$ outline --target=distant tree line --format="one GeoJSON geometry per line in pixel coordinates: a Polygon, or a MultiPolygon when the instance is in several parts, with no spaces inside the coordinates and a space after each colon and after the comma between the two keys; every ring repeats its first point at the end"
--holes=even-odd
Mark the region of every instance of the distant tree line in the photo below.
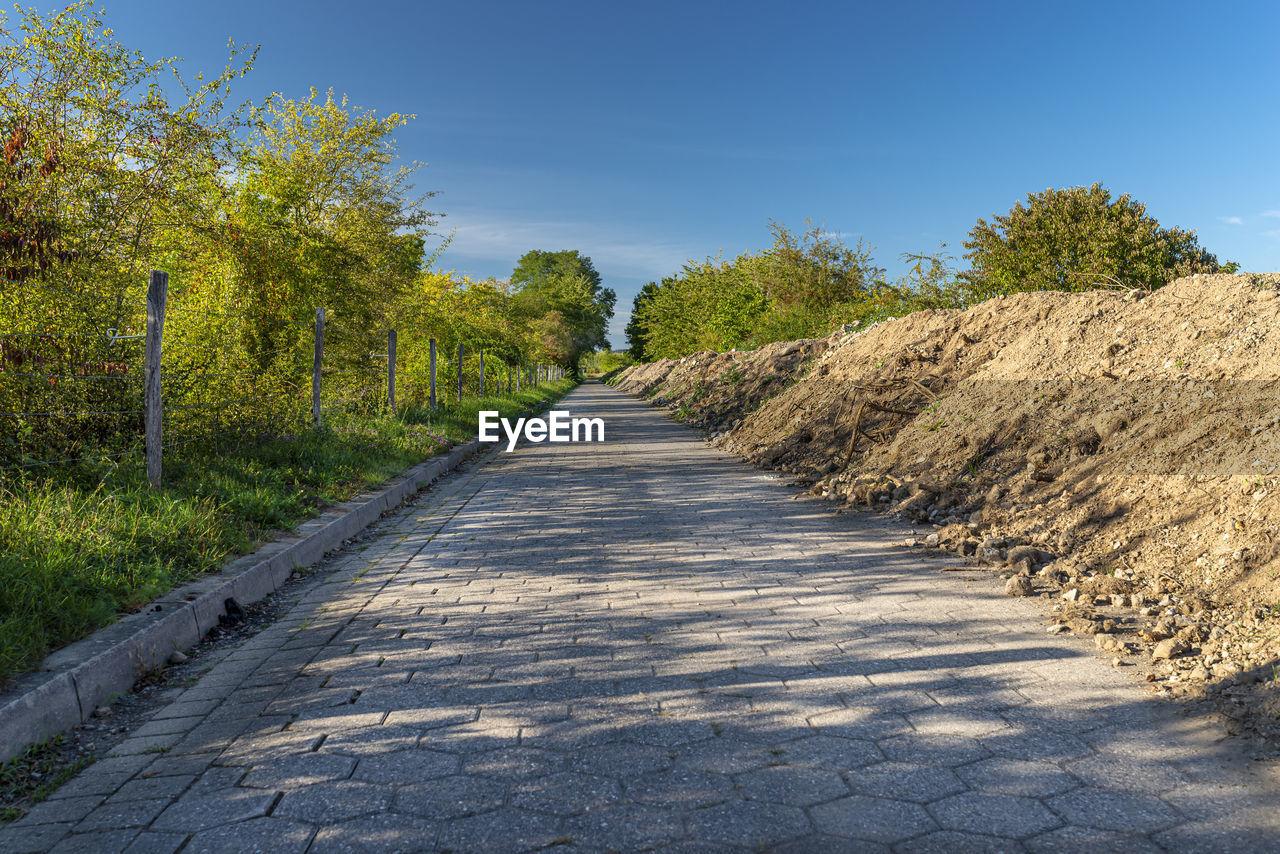
{"type": "Polygon", "coordinates": [[[763,251],[745,253],[729,260],[717,258],[688,262],[680,272],[644,286],[635,298],[626,333],[630,354],[641,361],[684,356],[698,351],[756,347],[774,341],[826,335],[843,324],[857,324],[928,308],[954,308],[970,305],[996,295],[1039,290],[1079,291],[1096,288],[1155,289],[1182,275],[1236,271],[1238,264],[1220,264],[1214,255],[1201,247],[1193,231],[1163,227],[1126,193],[1113,200],[1108,189],[1096,184],[1028,195],[1007,214],[979,220],[963,243],[970,268],[960,271],[942,246],[938,252],[903,255],[909,272],[891,283],[861,241],[853,246],[810,222],[799,235],[772,221],[773,246],[763,251]]]}

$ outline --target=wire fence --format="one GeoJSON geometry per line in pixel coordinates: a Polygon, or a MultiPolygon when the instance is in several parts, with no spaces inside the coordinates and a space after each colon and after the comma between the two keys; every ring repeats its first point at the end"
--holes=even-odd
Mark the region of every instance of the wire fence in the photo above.
{"type": "MultiPolygon", "coordinates": [[[[128,321],[98,332],[27,329],[0,332],[0,473],[49,470],[51,466],[118,461],[135,455],[145,457],[152,485],[158,485],[165,449],[216,448],[225,443],[298,435],[344,413],[369,414],[393,412],[405,406],[436,407],[458,405],[468,398],[503,395],[565,376],[561,369],[461,342],[444,350],[434,338],[399,337],[396,330],[374,330],[317,309],[313,320],[279,319],[167,303],[168,276],[153,270],[145,304],[127,307],[128,321]],[[165,323],[166,316],[206,323],[165,323]]],[[[99,295],[35,284],[39,291],[80,299],[99,295]]]]}

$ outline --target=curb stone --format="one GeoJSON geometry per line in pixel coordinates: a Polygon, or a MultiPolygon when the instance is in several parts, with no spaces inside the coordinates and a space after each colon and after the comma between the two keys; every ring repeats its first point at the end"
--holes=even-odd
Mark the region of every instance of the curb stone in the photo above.
{"type": "MultiPolygon", "coordinates": [[[[122,617],[118,621],[48,656],[38,671],[18,678],[14,687],[0,695],[0,762],[8,761],[33,744],[41,743],[87,722],[98,707],[130,689],[141,675],[164,666],[172,652],[193,646],[219,623],[229,597],[240,603],[255,603],[279,589],[296,569],[312,565],[404,501],[491,444],[474,440],[412,467],[373,492],[363,494],[299,525],[296,533],[282,534],[253,553],[230,561],[220,572],[208,574],[173,590],[153,602],[143,611],[122,617]]],[[[521,414],[533,414],[553,407],[558,399],[542,401],[521,414]]]]}

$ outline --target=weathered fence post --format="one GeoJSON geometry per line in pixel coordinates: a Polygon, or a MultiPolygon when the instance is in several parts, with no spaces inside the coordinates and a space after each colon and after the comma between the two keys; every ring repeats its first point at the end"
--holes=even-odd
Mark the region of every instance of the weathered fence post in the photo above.
{"type": "Polygon", "coordinates": [[[167,295],[168,275],[165,271],[151,270],[146,301],[145,360],[144,380],[145,384],[144,414],[145,434],[145,453],[149,486],[154,489],[159,488],[162,480],[163,410],[161,387],[162,383],[161,365],[163,328],[167,295]]]}
{"type": "Polygon", "coordinates": [[[480,381],[479,385],[480,393],[480,397],[485,397],[485,379],[484,351],[482,348],[479,352],[479,361],[480,381]]]}
{"type": "Polygon", "coordinates": [[[388,360],[388,406],[391,414],[394,415],[396,411],[396,353],[397,335],[395,330],[391,328],[388,332],[387,356],[388,360]]]}
{"type": "Polygon", "coordinates": [[[437,406],[437,344],[436,339],[432,338],[429,341],[430,392],[429,399],[430,409],[435,410],[437,406]]]}
{"type": "Polygon", "coordinates": [[[325,307],[317,307],[314,330],[313,374],[312,379],[312,417],[314,426],[319,427],[321,423],[321,381],[324,343],[325,307]]]}
{"type": "Polygon", "coordinates": [[[457,375],[458,373],[458,396],[460,406],[463,398],[463,376],[464,344],[460,342],[458,346],[457,375]]]}

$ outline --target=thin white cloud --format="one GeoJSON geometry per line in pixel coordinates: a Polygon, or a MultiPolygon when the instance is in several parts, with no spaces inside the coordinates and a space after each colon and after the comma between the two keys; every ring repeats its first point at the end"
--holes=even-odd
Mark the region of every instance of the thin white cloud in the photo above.
{"type": "Polygon", "coordinates": [[[1241,217],[1237,216],[1228,216],[1224,217],[1217,217],[1221,222],[1234,225],[1243,225],[1243,221],[1241,217]]]}
{"type": "Polygon", "coordinates": [[[690,248],[671,241],[655,240],[599,223],[509,219],[450,211],[448,224],[455,235],[440,263],[448,267],[450,255],[499,261],[510,268],[522,254],[533,249],[550,250],[577,249],[590,258],[607,281],[611,274],[647,278],[656,278],[676,272],[696,253],[690,248]]]}
{"type": "Polygon", "coordinates": [[[1280,209],[1272,209],[1265,211],[1260,214],[1265,217],[1280,218],[1280,209]]]}

